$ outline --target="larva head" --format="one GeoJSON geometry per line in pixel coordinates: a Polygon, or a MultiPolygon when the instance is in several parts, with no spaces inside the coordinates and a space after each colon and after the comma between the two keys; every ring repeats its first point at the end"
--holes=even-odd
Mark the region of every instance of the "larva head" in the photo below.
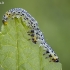
{"type": "Polygon", "coordinates": [[[9,11],[8,10],[5,14],[5,15],[8,19],[11,15],[11,12],[9,11]]]}
{"type": "Polygon", "coordinates": [[[7,11],[4,15],[2,19],[2,21],[4,24],[11,15],[11,12],[9,11],[7,11]]]}

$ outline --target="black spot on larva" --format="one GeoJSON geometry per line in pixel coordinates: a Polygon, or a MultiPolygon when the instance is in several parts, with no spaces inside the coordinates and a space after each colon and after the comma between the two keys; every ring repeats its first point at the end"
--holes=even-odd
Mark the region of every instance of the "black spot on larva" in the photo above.
{"type": "Polygon", "coordinates": [[[46,46],[45,48],[47,48],[46,46]]]}
{"type": "Polygon", "coordinates": [[[28,35],[30,35],[29,33],[28,35]]]}
{"type": "Polygon", "coordinates": [[[34,30],[31,30],[31,33],[34,33],[34,30]]]}
{"type": "Polygon", "coordinates": [[[39,30],[39,28],[36,29],[39,30]]]}
{"type": "Polygon", "coordinates": [[[24,15],[23,13],[22,15],[24,15]]]}
{"type": "Polygon", "coordinates": [[[13,12],[14,14],[16,13],[14,12],[13,12]]]}
{"type": "Polygon", "coordinates": [[[31,18],[31,15],[28,13],[25,14],[30,18],[31,18]]]}
{"type": "Polygon", "coordinates": [[[34,29],[33,27],[32,29],[34,29]]]}
{"type": "Polygon", "coordinates": [[[36,27],[35,25],[34,28],[36,27]]]}
{"type": "Polygon", "coordinates": [[[41,32],[40,29],[39,32],[41,32]]]}
{"type": "Polygon", "coordinates": [[[53,50],[52,51],[53,53],[53,50]]]}
{"type": "Polygon", "coordinates": [[[42,38],[41,40],[43,40],[42,38]]]}
{"type": "Polygon", "coordinates": [[[26,19],[28,20],[27,16],[26,19]]]}
{"type": "Polygon", "coordinates": [[[30,22],[27,23],[30,24],[30,22]]]}
{"type": "Polygon", "coordinates": [[[23,19],[26,20],[26,18],[23,19]]]}
{"type": "Polygon", "coordinates": [[[20,13],[19,11],[18,13],[20,13]]]}
{"type": "MultiPolygon", "coordinates": [[[[22,14],[19,15],[22,16],[22,14]]],[[[18,14],[19,14],[19,13],[18,12],[18,14]]]]}
{"type": "Polygon", "coordinates": [[[6,15],[2,16],[5,17],[5,16],[6,15]]]}
{"type": "Polygon", "coordinates": [[[51,50],[52,50],[51,46],[50,49],[51,50]]]}
{"type": "Polygon", "coordinates": [[[41,33],[41,38],[43,36],[41,33]]]}
{"type": "Polygon", "coordinates": [[[49,53],[48,49],[46,52],[47,53],[49,53]]]}
{"type": "Polygon", "coordinates": [[[45,43],[44,44],[45,46],[45,43]]]}
{"type": "Polygon", "coordinates": [[[34,21],[36,20],[32,18],[31,20],[34,21]]]}
{"type": "Polygon", "coordinates": [[[48,44],[47,46],[49,48],[50,48],[48,44]]]}
{"type": "Polygon", "coordinates": [[[52,57],[51,53],[49,56],[50,57],[52,57]]]}
{"type": "Polygon", "coordinates": [[[42,42],[41,44],[43,44],[42,42]]]}
{"type": "Polygon", "coordinates": [[[38,34],[40,37],[39,31],[38,34]]]}
{"type": "Polygon", "coordinates": [[[22,14],[24,11],[23,9],[22,14]]]}
{"type": "Polygon", "coordinates": [[[38,35],[38,31],[36,34],[38,35]]]}
{"type": "Polygon", "coordinates": [[[33,24],[33,23],[30,19],[30,23],[33,24]]]}
{"type": "Polygon", "coordinates": [[[34,34],[31,34],[31,37],[34,37],[34,34]]]}
{"type": "Polygon", "coordinates": [[[54,54],[55,56],[57,55],[55,54],[54,54]]]}

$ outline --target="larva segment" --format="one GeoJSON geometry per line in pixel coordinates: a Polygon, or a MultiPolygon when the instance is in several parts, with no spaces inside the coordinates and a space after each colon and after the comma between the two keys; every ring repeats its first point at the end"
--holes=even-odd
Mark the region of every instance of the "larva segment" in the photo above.
{"type": "Polygon", "coordinates": [[[38,38],[36,34],[35,35],[35,30],[31,30],[27,32],[29,36],[30,34],[31,38],[31,39],[34,44],[38,43],[37,42],[37,38],[38,38]]]}
{"type": "Polygon", "coordinates": [[[46,50],[47,51],[42,55],[44,55],[48,54],[49,55],[45,57],[48,58],[50,58],[50,63],[51,61],[55,62],[59,62],[59,58],[58,57],[54,52],[50,46],[46,43],[45,42],[44,46],[46,50]],[[46,49],[46,48],[47,48],[48,49],[46,49]]]}

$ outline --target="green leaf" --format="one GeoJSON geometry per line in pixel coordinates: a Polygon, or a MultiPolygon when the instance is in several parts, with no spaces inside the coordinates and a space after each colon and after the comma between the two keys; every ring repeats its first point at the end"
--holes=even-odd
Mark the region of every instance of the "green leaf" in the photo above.
{"type": "Polygon", "coordinates": [[[50,59],[45,59],[44,55],[43,57],[43,52],[44,52],[42,47],[39,47],[39,44],[35,44],[31,41],[27,39],[30,39],[30,36],[28,36],[27,32],[30,28],[26,26],[25,22],[22,22],[21,18],[18,19],[16,18],[13,19],[8,19],[7,24],[8,25],[4,25],[4,23],[1,28],[0,37],[0,70],[61,70],[62,66],[61,68],[61,63],[59,63],[49,62],[50,59]]]}

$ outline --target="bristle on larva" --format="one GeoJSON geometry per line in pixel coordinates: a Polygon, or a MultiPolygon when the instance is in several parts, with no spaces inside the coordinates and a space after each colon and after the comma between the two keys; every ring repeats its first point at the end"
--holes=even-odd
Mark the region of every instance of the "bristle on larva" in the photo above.
{"type": "Polygon", "coordinates": [[[21,8],[13,8],[15,9],[11,9],[5,13],[2,20],[3,24],[7,25],[8,24],[7,21],[9,18],[16,18],[14,17],[19,18],[21,17],[23,22],[25,22],[28,27],[30,27],[31,30],[30,30],[26,33],[31,36],[31,39],[30,40],[34,43],[36,44],[37,43],[41,44],[39,46],[43,47],[45,51],[45,53],[43,55],[49,54],[48,55],[46,58],[48,57],[52,60],[49,61],[58,62],[59,62],[59,58],[58,57],[54,52],[51,47],[47,44],[41,31],[39,28],[38,23],[27,11],[21,8]]]}

